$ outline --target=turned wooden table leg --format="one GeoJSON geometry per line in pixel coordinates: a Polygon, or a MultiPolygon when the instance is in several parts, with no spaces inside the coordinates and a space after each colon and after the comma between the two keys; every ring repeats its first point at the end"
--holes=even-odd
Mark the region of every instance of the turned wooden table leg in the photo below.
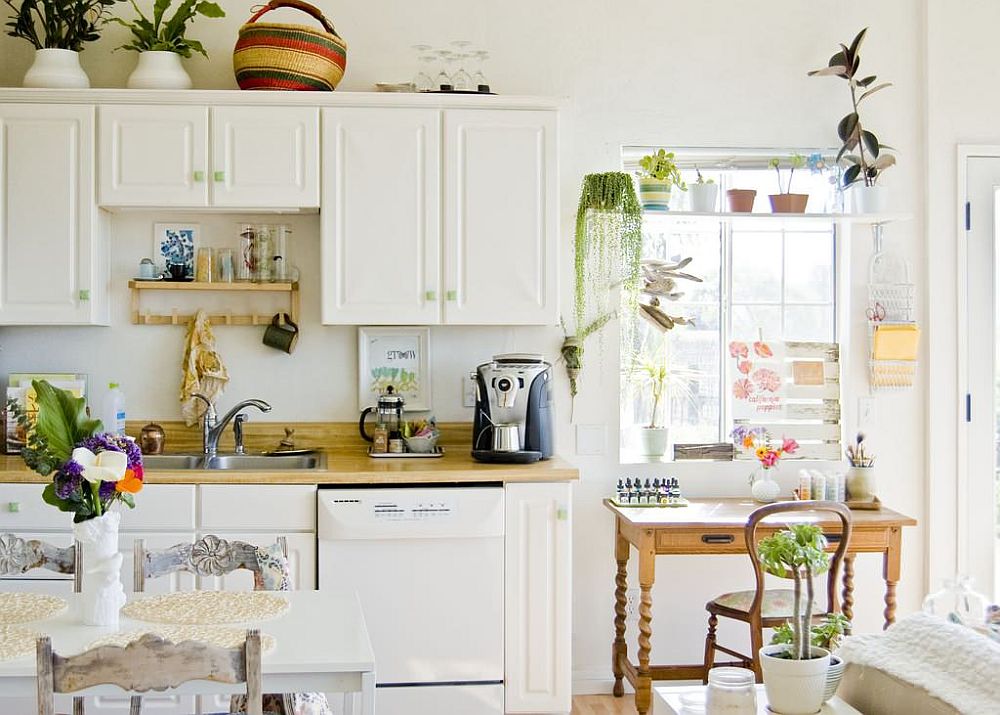
{"type": "Polygon", "coordinates": [[[640,597],[638,627],[638,664],[635,688],[635,704],[639,715],[647,715],[651,708],[651,693],[652,681],[650,670],[652,604],[651,591],[654,582],[655,560],[655,550],[652,530],[643,533],[639,547],[639,573],[640,597]]]}
{"type": "Polygon", "coordinates": [[[627,656],[627,644],[625,639],[627,610],[627,566],[630,553],[630,544],[620,532],[616,520],[615,553],[617,568],[615,582],[615,602],[614,613],[615,637],[613,642],[612,655],[612,669],[614,678],[613,695],[621,698],[624,694],[623,678],[624,672],[621,663],[627,656]]]}
{"type": "Polygon", "coordinates": [[[853,612],[854,598],[853,594],[854,586],[855,562],[855,554],[847,553],[844,558],[843,588],[842,593],[842,613],[849,621],[853,619],[853,612]]]}
{"type": "Polygon", "coordinates": [[[886,587],[884,600],[885,604],[884,614],[884,630],[894,623],[897,603],[896,598],[896,588],[901,572],[901,527],[891,527],[889,535],[889,543],[883,558],[883,573],[886,587]]]}

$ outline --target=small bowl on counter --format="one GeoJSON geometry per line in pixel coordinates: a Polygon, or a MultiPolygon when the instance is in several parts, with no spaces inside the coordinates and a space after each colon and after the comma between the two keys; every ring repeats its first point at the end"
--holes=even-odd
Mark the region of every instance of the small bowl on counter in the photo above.
{"type": "Polygon", "coordinates": [[[404,438],[405,443],[408,451],[413,453],[426,454],[433,453],[437,447],[438,435],[429,435],[427,436],[420,436],[404,438]]]}

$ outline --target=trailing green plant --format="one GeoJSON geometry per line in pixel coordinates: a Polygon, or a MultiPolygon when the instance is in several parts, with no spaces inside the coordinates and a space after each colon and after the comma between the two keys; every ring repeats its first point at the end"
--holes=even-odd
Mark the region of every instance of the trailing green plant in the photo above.
{"type": "Polygon", "coordinates": [[[862,181],[866,187],[875,185],[882,172],[896,163],[896,157],[889,152],[896,150],[881,143],[874,133],[864,128],[859,113],[860,104],[877,92],[892,86],[889,82],[877,83],[876,74],[858,78],[860,60],[859,49],[868,31],[864,27],[849,45],[840,44],[840,50],[829,59],[827,67],[811,71],[808,76],[835,76],[846,80],[850,89],[852,112],[841,119],[837,129],[842,145],[837,157],[837,163],[843,161],[847,166],[843,176],[844,187],[862,181]]]}
{"type": "Polygon", "coordinates": [[[695,169],[697,177],[695,183],[699,185],[710,184],[715,184],[714,179],[710,178],[705,178],[700,170],[696,164],[695,169]]]}
{"type": "Polygon", "coordinates": [[[199,15],[211,18],[220,18],[225,16],[224,10],[216,3],[205,0],[183,0],[169,20],[165,16],[173,0],[158,0],[154,3],[152,20],[148,18],[133,0],[129,0],[138,16],[134,21],[128,21],[115,17],[110,20],[125,27],[133,34],[131,41],[116,48],[140,52],[149,51],[164,51],[173,52],[185,58],[190,58],[193,52],[197,52],[207,58],[208,55],[200,41],[185,37],[187,25],[199,15]]]}
{"type": "MultiPolygon", "coordinates": [[[[810,642],[812,646],[826,649],[832,652],[838,648],[844,636],[851,628],[851,622],[843,614],[835,613],[826,615],[820,622],[811,625],[810,631],[810,642]]],[[[794,637],[791,623],[787,622],[774,629],[771,641],[772,645],[792,644],[794,637]]]]}
{"type": "Polygon", "coordinates": [[[806,157],[800,154],[796,153],[790,156],[788,160],[790,169],[788,178],[787,191],[782,186],[781,165],[782,161],[780,157],[775,157],[770,160],[768,166],[776,171],[778,184],[779,194],[791,194],[792,181],[796,170],[805,167],[806,163],[806,157]]]}
{"type": "Polygon", "coordinates": [[[101,27],[110,19],[110,8],[121,0],[19,0],[2,0],[14,12],[6,24],[8,35],[26,40],[37,49],[62,49],[81,51],[84,44],[99,39],[101,27]]]}
{"type": "Polygon", "coordinates": [[[808,659],[812,656],[809,637],[814,595],[813,577],[829,570],[830,557],[825,551],[827,541],[820,526],[813,524],[793,524],[771,536],[763,539],[758,543],[757,550],[761,565],[766,572],[784,578],[792,577],[794,587],[793,617],[790,623],[792,634],[791,646],[787,651],[787,657],[797,660],[808,659]]]}
{"type": "Polygon", "coordinates": [[[665,181],[668,187],[676,186],[682,191],[687,191],[687,186],[683,180],[673,152],[667,152],[661,148],[655,153],[642,157],[639,161],[640,177],[665,181]]]}

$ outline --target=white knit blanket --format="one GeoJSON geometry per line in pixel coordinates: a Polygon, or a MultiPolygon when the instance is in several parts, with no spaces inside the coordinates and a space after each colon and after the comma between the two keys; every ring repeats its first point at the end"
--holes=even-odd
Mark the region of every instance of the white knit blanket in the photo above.
{"type": "Polygon", "coordinates": [[[969,629],[923,613],[919,613],[904,618],[883,633],[853,636],[846,639],[838,653],[845,661],[879,669],[897,678],[921,687],[966,715],[996,715],[1000,710],[1000,644],[969,629]]]}

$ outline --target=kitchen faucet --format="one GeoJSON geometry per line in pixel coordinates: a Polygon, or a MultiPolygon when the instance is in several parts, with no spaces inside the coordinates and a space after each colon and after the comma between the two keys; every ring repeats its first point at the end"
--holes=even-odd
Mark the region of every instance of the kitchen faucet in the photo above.
{"type": "MultiPolygon", "coordinates": [[[[217,455],[219,439],[228,424],[247,407],[254,407],[265,413],[271,410],[271,405],[262,400],[256,399],[244,400],[238,403],[219,420],[214,404],[205,395],[195,392],[192,396],[201,399],[207,405],[203,420],[203,447],[205,455],[212,456],[217,455]]],[[[242,419],[240,421],[240,437],[242,437],[242,419]]],[[[242,448],[242,438],[237,446],[242,448]]]]}

